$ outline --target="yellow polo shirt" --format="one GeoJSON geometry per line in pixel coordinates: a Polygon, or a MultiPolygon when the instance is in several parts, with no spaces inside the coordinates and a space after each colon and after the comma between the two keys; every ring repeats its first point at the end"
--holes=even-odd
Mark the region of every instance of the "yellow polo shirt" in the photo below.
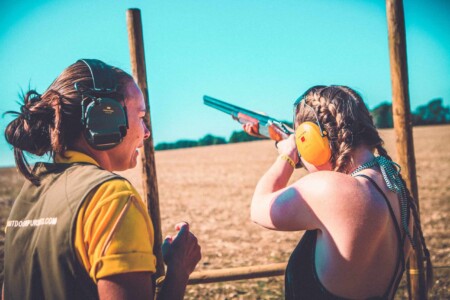
{"type": "MultiPolygon", "coordinates": [[[[153,253],[154,235],[153,227],[145,205],[136,190],[128,181],[121,179],[115,179],[106,182],[90,192],[79,211],[77,218],[74,241],[75,250],[81,263],[95,282],[104,277],[117,274],[141,271],[156,272],[156,258],[153,253]]],[[[74,151],[66,151],[63,157],[58,155],[55,159],[55,163],[68,163],[83,162],[98,165],[92,158],[82,153],[74,151]]]]}

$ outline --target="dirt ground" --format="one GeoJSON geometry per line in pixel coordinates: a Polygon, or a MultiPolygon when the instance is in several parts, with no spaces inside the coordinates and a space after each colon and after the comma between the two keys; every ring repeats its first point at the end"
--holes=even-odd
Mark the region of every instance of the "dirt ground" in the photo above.
{"type": "MultiPolygon", "coordinates": [[[[246,143],[164,151],[155,153],[163,235],[174,233],[173,225],[181,220],[190,222],[191,230],[198,236],[202,249],[203,257],[196,270],[198,271],[286,262],[303,232],[277,232],[264,229],[252,223],[249,217],[249,207],[254,188],[259,178],[278,156],[272,140],[246,143]]],[[[430,294],[430,299],[439,299],[450,298],[450,226],[448,221],[450,210],[450,126],[414,127],[414,142],[422,224],[435,268],[435,285],[430,294]]],[[[235,281],[210,284],[189,285],[187,289],[186,299],[283,299],[284,278],[280,277],[235,281]]],[[[1,171],[0,192],[0,214],[3,227],[11,203],[21,181],[13,170],[5,169],[1,171]]],[[[389,153],[395,159],[395,135],[393,130],[382,130],[382,135],[389,153]]],[[[142,191],[139,166],[135,169],[123,173],[142,191]]],[[[404,281],[395,298],[406,299],[405,281],[404,281]]],[[[305,172],[300,170],[295,172],[292,180],[300,178],[305,172]]],[[[2,254],[4,233],[0,232],[0,254],[2,254]]]]}

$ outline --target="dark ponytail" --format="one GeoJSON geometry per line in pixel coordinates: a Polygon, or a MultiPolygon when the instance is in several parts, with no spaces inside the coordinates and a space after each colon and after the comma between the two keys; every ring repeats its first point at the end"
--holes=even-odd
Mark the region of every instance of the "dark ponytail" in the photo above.
{"type": "Polygon", "coordinates": [[[6,141],[14,147],[14,155],[16,164],[20,172],[29,180],[36,184],[40,182],[32,173],[29,165],[23,152],[27,152],[38,156],[42,156],[50,150],[50,146],[49,124],[53,118],[53,112],[51,108],[47,106],[41,100],[41,96],[35,90],[31,90],[21,97],[23,102],[19,112],[9,111],[4,114],[14,114],[18,116],[6,126],[5,134],[6,141]]]}

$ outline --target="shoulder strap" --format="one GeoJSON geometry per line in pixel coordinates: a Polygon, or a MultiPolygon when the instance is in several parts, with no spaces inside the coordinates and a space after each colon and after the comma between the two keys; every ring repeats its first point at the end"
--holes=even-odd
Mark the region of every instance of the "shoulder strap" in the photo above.
{"type": "Polygon", "coordinates": [[[394,222],[394,225],[398,239],[399,244],[398,259],[394,274],[389,286],[386,292],[383,297],[386,300],[393,286],[399,285],[398,284],[401,279],[401,276],[396,279],[400,263],[401,261],[402,267],[402,271],[400,272],[400,276],[405,269],[405,261],[403,247],[403,240],[401,234],[400,227],[397,221],[395,214],[389,201],[387,197],[383,191],[373,179],[363,174],[358,174],[353,177],[362,177],[370,181],[372,184],[378,191],[383,197],[388,207],[391,216],[394,222]]]}

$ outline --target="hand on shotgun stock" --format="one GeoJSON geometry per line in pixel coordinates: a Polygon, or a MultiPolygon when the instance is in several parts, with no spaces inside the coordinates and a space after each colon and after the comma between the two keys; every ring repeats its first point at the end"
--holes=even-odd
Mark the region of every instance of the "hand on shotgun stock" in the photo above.
{"type": "MultiPolygon", "coordinates": [[[[296,169],[302,167],[302,164],[300,159],[295,141],[295,134],[294,136],[293,131],[289,126],[285,126],[286,129],[293,132],[291,134],[287,134],[281,130],[276,124],[270,124],[268,127],[268,131],[271,139],[276,141],[275,145],[278,151],[279,155],[287,155],[293,160],[296,169]]],[[[244,131],[250,135],[258,137],[266,137],[259,134],[259,124],[256,119],[256,122],[251,122],[243,124],[244,131]]]]}
{"type": "Polygon", "coordinates": [[[268,136],[260,134],[261,130],[258,120],[248,117],[250,118],[245,118],[250,122],[243,124],[243,128],[245,132],[252,136],[258,137],[262,138],[267,137],[278,142],[287,139],[291,134],[285,133],[286,129],[292,133],[294,132],[289,126],[283,125],[285,130],[283,131],[277,124],[273,123],[268,123],[267,126],[264,126],[264,130],[268,136]]]}

